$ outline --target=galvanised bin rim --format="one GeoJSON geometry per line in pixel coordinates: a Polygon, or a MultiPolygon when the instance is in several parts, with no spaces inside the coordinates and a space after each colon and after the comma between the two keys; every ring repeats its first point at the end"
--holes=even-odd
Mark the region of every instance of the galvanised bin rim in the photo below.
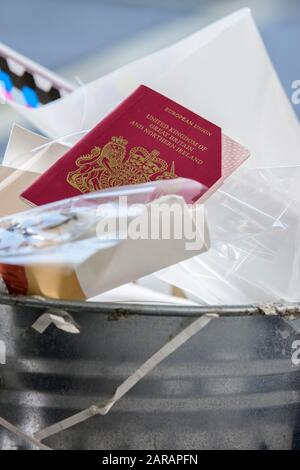
{"type": "MultiPolygon", "coordinates": [[[[239,445],[247,422],[247,447],[254,447],[251,431],[256,436],[257,425],[261,429],[263,416],[265,429],[269,431],[276,415],[285,426],[276,442],[284,446],[290,432],[291,448],[297,440],[299,434],[295,425],[299,412],[299,404],[297,388],[298,373],[290,363],[279,361],[286,358],[286,347],[292,340],[279,334],[276,341],[277,321],[282,316],[282,321],[300,318],[300,303],[232,306],[193,306],[136,304],[54,300],[40,297],[18,297],[0,293],[0,308],[11,346],[11,360],[19,356],[26,359],[24,364],[18,359],[12,370],[5,368],[4,393],[12,398],[12,411],[6,411],[7,402],[2,398],[1,412],[7,421],[0,417],[0,426],[22,437],[24,441],[41,449],[48,448],[42,443],[46,439],[53,438],[51,448],[70,447],[79,449],[78,439],[82,440],[82,431],[78,424],[100,415],[106,415],[116,403],[157,366],[166,359],[209,323],[211,319],[198,317],[208,314],[218,315],[224,319],[229,316],[229,328],[223,329],[224,324],[212,319],[215,329],[194,343],[190,351],[180,356],[164,370],[143,383],[137,395],[131,397],[133,403],[141,403],[135,398],[143,396],[143,407],[121,410],[121,414],[112,414],[107,433],[111,443],[117,434],[116,428],[127,413],[133,423],[140,422],[148,431],[151,443],[156,429],[154,422],[168,433],[170,423],[183,417],[192,424],[194,414],[199,443],[205,431],[209,442],[213,442],[216,428],[225,429],[226,423],[234,423],[231,433],[235,440],[234,445],[239,445]],[[20,325],[17,319],[23,312],[33,324],[33,318],[48,310],[75,313],[81,318],[84,334],[68,340],[54,330],[41,337],[27,328],[24,336],[23,319],[20,325]],[[165,407],[164,392],[170,403],[165,429],[154,412],[152,426],[142,420],[158,391],[162,405],[153,404],[159,412],[165,407]],[[192,367],[190,373],[180,379],[188,391],[187,397],[200,407],[183,407],[183,394],[174,392],[174,381],[180,374],[179,365],[187,370],[194,365],[203,369],[199,376],[192,367]],[[136,330],[142,332],[141,339],[127,356],[123,354],[132,330],[132,324],[108,324],[106,320],[117,320],[123,318],[133,318],[136,330]],[[232,327],[233,317],[256,317],[270,316],[269,321],[245,321],[241,331],[232,327]],[[149,336],[148,320],[144,323],[147,316],[155,336],[163,330],[160,318],[176,317],[155,343],[149,336]],[[106,341],[99,341],[99,332],[106,336],[108,331],[119,338],[108,350],[106,341]],[[36,426],[24,429],[24,416],[30,416],[36,426]],[[121,362],[122,366],[122,381],[118,371],[114,372],[114,365],[121,362]],[[222,351],[226,352],[218,370],[214,368],[215,362],[219,363],[222,351]],[[187,327],[180,320],[183,316],[192,318],[187,327]],[[58,433],[72,429],[72,433],[65,439],[58,433]],[[146,354],[147,360],[137,367],[132,367],[146,354]],[[275,341],[264,341],[269,333],[275,335],[275,341]],[[204,424],[199,427],[199,422],[210,423],[207,431],[204,424]],[[149,359],[148,346],[155,351],[149,359]],[[144,334],[150,339],[145,348],[144,334]],[[207,397],[211,397],[211,407],[207,406],[207,397]],[[173,371],[173,376],[164,373],[167,369],[173,371]],[[229,343],[227,338],[235,338],[237,342],[229,343]],[[126,363],[130,368],[131,375],[126,373],[126,363]],[[287,397],[280,403],[280,399],[286,391],[287,397]],[[15,398],[14,391],[17,386],[19,395],[15,398]],[[232,347],[239,348],[233,356],[232,347]],[[57,402],[62,411],[57,413],[57,402]],[[14,320],[10,326],[10,313],[14,320]],[[288,384],[282,389],[283,380],[288,384]],[[206,414],[211,410],[209,421],[206,414]],[[72,400],[72,406],[68,400],[70,395],[72,400]],[[248,341],[243,340],[248,333],[248,341]],[[291,371],[289,380],[286,374],[291,371]],[[216,342],[210,340],[216,336],[216,342]],[[249,361],[254,365],[249,368],[249,361]]],[[[99,447],[99,422],[93,419],[85,432],[85,448],[99,447]]],[[[182,443],[185,436],[185,429],[177,425],[173,428],[174,442],[182,443]]],[[[222,444],[230,445],[226,437],[222,444]]],[[[267,441],[263,435],[263,444],[267,441]]]]}
{"type": "Polygon", "coordinates": [[[213,314],[224,317],[276,316],[291,320],[300,319],[300,302],[288,303],[253,304],[243,305],[192,306],[159,304],[134,304],[114,302],[95,302],[79,301],[57,300],[33,296],[14,296],[7,294],[0,294],[0,305],[47,310],[62,310],[66,312],[75,313],[83,312],[109,316],[112,320],[116,318],[134,316],[180,317],[195,318],[209,314],[213,314]]]}

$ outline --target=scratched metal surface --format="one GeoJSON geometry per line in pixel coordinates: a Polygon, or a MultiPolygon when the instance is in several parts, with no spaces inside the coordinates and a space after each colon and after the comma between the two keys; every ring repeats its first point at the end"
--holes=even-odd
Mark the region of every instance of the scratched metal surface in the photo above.
{"type": "MultiPolygon", "coordinates": [[[[296,329],[281,318],[228,318],[215,320],[143,380],[104,417],[99,416],[46,440],[46,444],[55,449],[289,449],[300,449],[300,367],[291,365],[292,342],[300,338],[296,329]]],[[[0,323],[1,339],[7,342],[7,364],[0,367],[0,415],[30,434],[92,404],[106,401],[122,381],[174,335],[187,325],[192,319],[135,316],[124,320],[110,321],[103,315],[84,312],[73,314],[81,327],[81,334],[76,337],[51,328],[41,336],[30,327],[42,310],[0,306],[0,323]]],[[[27,449],[31,447],[0,428],[0,449],[27,449]]]]}

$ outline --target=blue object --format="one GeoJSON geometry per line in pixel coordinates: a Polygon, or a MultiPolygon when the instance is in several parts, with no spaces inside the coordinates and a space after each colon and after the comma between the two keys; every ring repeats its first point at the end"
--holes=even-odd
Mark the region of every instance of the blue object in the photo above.
{"type": "Polygon", "coordinates": [[[22,91],[24,95],[26,101],[29,106],[34,108],[38,107],[39,103],[39,100],[37,95],[35,91],[31,88],[27,86],[22,87],[22,91]]]}
{"type": "Polygon", "coordinates": [[[0,70],[0,83],[1,81],[4,85],[7,92],[9,92],[13,89],[13,85],[12,81],[10,77],[7,73],[0,70]]]}

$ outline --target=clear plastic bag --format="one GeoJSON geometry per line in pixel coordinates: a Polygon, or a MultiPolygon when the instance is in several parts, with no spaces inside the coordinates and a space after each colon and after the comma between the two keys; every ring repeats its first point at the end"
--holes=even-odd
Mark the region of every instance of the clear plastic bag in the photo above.
{"type": "Polygon", "coordinates": [[[207,217],[211,240],[211,249],[204,254],[157,273],[158,277],[185,290],[197,298],[201,303],[216,304],[240,304],[258,302],[270,302],[282,300],[297,301],[300,297],[300,279],[299,275],[300,259],[300,207],[299,186],[300,166],[256,170],[242,169],[228,180],[206,203],[207,217]]]}
{"type": "MultiPolygon", "coordinates": [[[[184,199],[194,198],[206,190],[204,186],[192,180],[177,179],[109,189],[76,197],[8,217],[0,219],[0,273],[10,286],[11,293],[37,294],[59,298],[89,298],[167,266],[207,250],[204,217],[202,226],[194,224],[194,213],[197,209],[182,213],[182,223],[188,221],[194,225],[201,244],[190,252],[186,245],[189,239],[172,237],[172,230],[169,238],[159,237],[155,239],[141,237],[133,238],[128,233],[133,222],[139,223],[146,216],[146,222],[154,204],[163,210],[158,214],[161,219],[175,203],[185,209],[184,199]]],[[[198,210],[203,214],[203,208],[199,205],[198,210]]]]}

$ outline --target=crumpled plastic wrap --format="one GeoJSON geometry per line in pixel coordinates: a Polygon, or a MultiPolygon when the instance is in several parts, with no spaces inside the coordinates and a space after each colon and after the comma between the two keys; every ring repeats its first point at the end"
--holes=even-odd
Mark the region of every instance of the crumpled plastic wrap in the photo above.
{"type": "Polygon", "coordinates": [[[215,304],[245,304],[254,302],[299,301],[300,295],[300,196],[299,185],[300,167],[293,167],[253,170],[244,168],[228,180],[206,204],[207,215],[211,239],[211,248],[209,252],[158,273],[159,278],[187,291],[202,303],[215,304]]]}
{"type": "Polygon", "coordinates": [[[195,211],[203,212],[202,205],[182,211],[182,219],[175,221],[170,231],[170,238],[132,238],[129,233],[130,223],[146,220],[152,230],[151,210],[155,204],[160,210],[159,217],[161,221],[174,203],[185,209],[185,199],[193,198],[206,188],[196,181],[182,179],[177,179],[109,189],[58,202],[0,219],[0,272],[11,294],[33,294],[56,298],[84,299],[91,297],[192,256],[207,250],[207,237],[204,218],[201,228],[196,222],[195,211]],[[194,226],[194,232],[201,242],[193,251],[188,250],[187,243],[191,240],[185,237],[178,239],[175,235],[175,223],[186,223],[186,216],[194,226]]]}
{"type": "Polygon", "coordinates": [[[77,251],[76,243],[96,241],[96,245],[106,245],[107,241],[116,243],[123,234],[118,231],[119,227],[115,225],[116,232],[110,233],[103,233],[97,232],[97,225],[100,221],[116,217],[119,222],[122,218],[132,220],[142,214],[145,205],[155,201],[159,203],[160,200],[166,201],[174,195],[184,199],[198,194],[202,185],[192,180],[178,179],[174,180],[161,181],[109,189],[72,198],[43,206],[5,218],[0,219],[0,259],[3,263],[8,259],[15,264],[26,260],[28,256],[37,256],[38,264],[47,258],[51,252],[50,263],[57,257],[68,259],[69,255],[65,256],[65,251],[68,247],[73,251],[77,259],[87,256],[84,252],[77,251]],[[119,197],[126,197],[126,205],[122,206],[119,201],[119,197]]]}

